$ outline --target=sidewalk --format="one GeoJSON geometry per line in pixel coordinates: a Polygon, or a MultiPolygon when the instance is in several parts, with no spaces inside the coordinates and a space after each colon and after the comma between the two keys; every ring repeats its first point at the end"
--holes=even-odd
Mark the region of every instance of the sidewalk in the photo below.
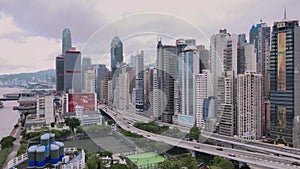
{"type": "Polygon", "coordinates": [[[6,160],[3,166],[7,166],[8,162],[17,156],[17,153],[21,145],[20,143],[21,137],[20,139],[21,127],[22,127],[20,122],[18,123],[19,125],[19,127],[15,129],[15,127],[12,131],[10,135],[11,136],[15,137],[16,139],[16,140],[10,150],[11,151],[6,160]]]}

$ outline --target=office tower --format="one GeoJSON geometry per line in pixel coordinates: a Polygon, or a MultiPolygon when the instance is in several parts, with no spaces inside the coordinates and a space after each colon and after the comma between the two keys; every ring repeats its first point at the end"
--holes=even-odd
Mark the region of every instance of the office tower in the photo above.
{"type": "Polygon", "coordinates": [[[262,128],[262,134],[264,135],[268,134],[266,132],[266,114],[264,106],[265,101],[268,101],[265,99],[269,99],[269,95],[270,87],[269,88],[270,80],[269,72],[270,66],[270,27],[268,27],[266,23],[260,23],[255,26],[253,25],[250,31],[250,43],[251,43],[255,45],[256,60],[256,71],[257,73],[262,75],[262,81],[261,79],[262,85],[261,84],[262,98],[262,128]]]}
{"type": "MultiPolygon", "coordinates": [[[[203,113],[204,107],[203,109],[204,100],[208,98],[211,94],[210,93],[210,83],[209,70],[203,70],[203,73],[195,75],[196,91],[195,99],[196,109],[196,125],[198,128],[202,128],[203,126],[203,120],[204,122],[203,115],[204,117],[203,113]]],[[[205,119],[206,119],[208,114],[207,114],[205,119]]]]}
{"type": "Polygon", "coordinates": [[[70,91],[68,90],[73,90],[75,92],[81,92],[82,88],[82,83],[81,64],[81,51],[69,50],[65,52],[64,59],[64,91],[68,93],[70,91]]]}
{"type": "Polygon", "coordinates": [[[163,45],[161,41],[159,41],[157,45],[157,74],[158,90],[160,90],[158,97],[159,101],[158,102],[158,107],[159,117],[160,115],[163,122],[172,123],[172,117],[174,114],[174,82],[177,78],[177,74],[178,70],[177,65],[177,50],[176,46],[168,45],[163,45]]]}
{"type": "Polygon", "coordinates": [[[237,52],[237,74],[244,74],[246,70],[246,60],[244,52],[244,46],[247,42],[246,39],[246,35],[244,34],[240,34],[238,35],[237,52]]]}
{"type": "Polygon", "coordinates": [[[97,97],[99,97],[96,99],[100,100],[100,96],[101,94],[102,96],[101,91],[102,93],[100,85],[101,81],[101,80],[105,80],[105,77],[108,71],[108,70],[105,64],[93,64],[95,65],[91,65],[94,67],[96,75],[94,76],[96,76],[95,83],[95,92],[97,93],[97,97]]]}
{"type": "Polygon", "coordinates": [[[132,67],[135,67],[135,57],[136,56],[132,55],[130,57],[130,65],[128,66],[132,67]]]}
{"type": "Polygon", "coordinates": [[[274,22],[272,32],[272,40],[270,60],[270,114],[271,118],[270,135],[270,139],[277,143],[284,144],[298,148],[300,148],[300,108],[300,68],[300,29],[298,20],[289,20],[285,18],[279,22],[274,22]]]}
{"type": "Polygon", "coordinates": [[[107,84],[109,85],[107,85],[108,87],[108,91],[107,89],[108,95],[108,101],[107,105],[112,106],[113,102],[113,95],[112,84],[112,80],[109,80],[107,84]]]}
{"type": "Polygon", "coordinates": [[[256,58],[255,60],[256,56],[255,49],[253,44],[245,44],[244,47],[244,53],[246,60],[246,65],[245,67],[246,71],[256,72],[256,58]]]}
{"type": "Polygon", "coordinates": [[[150,97],[151,88],[150,84],[151,86],[151,78],[150,80],[151,74],[151,69],[149,65],[144,72],[144,103],[145,101],[144,107],[144,111],[148,111],[149,113],[150,101],[151,100],[150,97]]]}
{"type": "Polygon", "coordinates": [[[157,68],[153,68],[153,89],[152,93],[153,93],[151,106],[152,106],[153,117],[154,119],[158,119],[160,115],[159,112],[159,101],[158,97],[159,93],[158,82],[158,72],[157,68]]]}
{"type": "Polygon", "coordinates": [[[123,62],[123,44],[118,36],[115,36],[112,40],[111,44],[110,48],[111,46],[111,67],[112,75],[114,76],[115,71],[117,68],[119,64],[120,66],[123,62]]]}
{"type": "Polygon", "coordinates": [[[226,71],[222,73],[222,74],[218,79],[218,93],[217,97],[218,107],[218,112],[217,117],[219,120],[219,129],[218,133],[222,135],[230,136],[234,136],[235,117],[234,96],[235,98],[234,91],[234,80],[235,76],[233,71],[226,71]]]}
{"type": "Polygon", "coordinates": [[[239,34],[237,38],[237,40],[238,44],[242,44],[241,45],[245,43],[247,43],[246,36],[246,34],[239,34]]]}
{"type": "Polygon", "coordinates": [[[63,30],[62,39],[62,55],[65,55],[65,52],[69,50],[72,46],[71,33],[71,31],[67,28],[63,30]]]}
{"type": "Polygon", "coordinates": [[[177,79],[178,75],[177,76],[178,68],[177,61],[176,48],[175,46],[167,45],[163,45],[162,49],[163,59],[163,66],[162,73],[163,71],[162,88],[165,99],[162,99],[162,102],[165,108],[162,112],[162,120],[163,122],[172,123],[172,117],[174,114],[174,81],[177,79]]]}
{"type": "Polygon", "coordinates": [[[82,76],[84,76],[83,80],[84,78],[84,89],[86,93],[95,93],[95,88],[96,74],[95,69],[94,67],[90,67],[85,69],[85,74],[82,76]]]}
{"type": "Polygon", "coordinates": [[[85,90],[85,79],[86,69],[91,69],[92,62],[90,57],[83,57],[82,62],[82,82],[83,86],[82,86],[85,90]]]}
{"type": "Polygon", "coordinates": [[[200,72],[201,74],[203,69],[208,69],[209,71],[209,52],[206,48],[205,50],[205,45],[197,45],[196,48],[198,49],[200,58],[200,62],[198,63],[200,63],[199,68],[200,66],[200,72]]]}
{"type": "Polygon", "coordinates": [[[124,64],[120,67],[120,72],[119,72],[117,77],[116,78],[116,87],[115,91],[117,91],[117,95],[119,96],[114,98],[117,99],[116,105],[114,101],[114,103],[118,109],[125,110],[127,110],[129,107],[129,102],[130,98],[129,93],[129,73],[129,69],[128,65],[124,64]]]}
{"type": "Polygon", "coordinates": [[[100,81],[99,91],[100,89],[99,96],[99,103],[105,104],[108,105],[109,101],[109,82],[112,78],[111,76],[111,72],[109,71],[107,71],[105,77],[105,79],[100,81]]]}
{"type": "Polygon", "coordinates": [[[178,123],[182,125],[191,126],[193,126],[195,121],[196,107],[195,103],[196,99],[196,84],[194,80],[196,76],[196,75],[200,73],[199,62],[200,61],[199,54],[195,46],[187,46],[182,53],[179,54],[178,63],[178,83],[180,94],[179,100],[180,106],[180,111],[178,115],[178,123]]]}
{"type": "Polygon", "coordinates": [[[135,59],[136,71],[136,86],[135,84],[136,100],[135,104],[136,106],[136,112],[143,112],[144,110],[144,53],[141,49],[140,51],[138,51],[135,59]]]}
{"type": "Polygon", "coordinates": [[[255,140],[261,138],[261,110],[262,106],[261,97],[261,75],[250,71],[246,71],[245,74],[238,75],[237,83],[238,87],[237,96],[237,115],[238,113],[237,122],[237,135],[242,138],[250,140],[255,140]]]}
{"type": "Polygon", "coordinates": [[[61,55],[56,57],[56,94],[60,95],[64,90],[64,59],[61,55]]]}
{"type": "Polygon", "coordinates": [[[218,34],[213,35],[210,39],[210,70],[212,74],[212,80],[213,86],[212,90],[214,98],[215,97],[217,97],[218,87],[218,77],[222,75],[222,72],[226,71],[230,71],[233,70],[235,75],[236,73],[237,75],[237,36],[235,35],[230,35],[225,28],[224,30],[221,29],[218,34]]]}

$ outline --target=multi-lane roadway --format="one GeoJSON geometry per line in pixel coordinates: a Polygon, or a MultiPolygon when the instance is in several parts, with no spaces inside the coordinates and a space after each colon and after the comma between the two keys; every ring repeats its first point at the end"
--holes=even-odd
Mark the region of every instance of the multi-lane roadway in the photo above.
{"type": "Polygon", "coordinates": [[[235,149],[215,146],[194,142],[186,141],[166,136],[154,134],[146,131],[141,130],[129,124],[127,119],[126,114],[116,112],[105,107],[101,107],[102,110],[112,118],[119,126],[125,130],[128,130],[134,133],[142,135],[146,138],[156,141],[164,142],[170,145],[188,149],[197,152],[201,152],[214,155],[223,157],[245,163],[263,167],[268,168],[280,169],[287,168],[300,168],[299,163],[300,165],[300,160],[292,157],[282,157],[255,152],[252,152],[235,149]]]}

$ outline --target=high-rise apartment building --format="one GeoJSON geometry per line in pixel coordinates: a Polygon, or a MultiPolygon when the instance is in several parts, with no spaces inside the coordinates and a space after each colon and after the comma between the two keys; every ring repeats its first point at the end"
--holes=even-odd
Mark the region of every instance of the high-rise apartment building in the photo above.
{"type": "Polygon", "coordinates": [[[270,121],[270,139],[277,143],[285,144],[289,146],[300,148],[300,77],[300,29],[298,20],[289,20],[284,17],[283,21],[274,22],[272,29],[272,35],[270,61],[270,121]]]}
{"type": "Polygon", "coordinates": [[[261,75],[250,71],[246,71],[245,74],[238,75],[237,84],[237,135],[242,138],[252,140],[260,139],[262,135],[261,134],[261,110],[262,106],[261,97],[261,75]]]}
{"type": "MultiPolygon", "coordinates": [[[[195,97],[196,111],[196,125],[198,128],[202,128],[203,126],[204,118],[203,120],[204,100],[206,99],[211,95],[210,90],[210,74],[209,70],[205,69],[201,74],[196,74],[195,77],[196,93],[195,97]]],[[[207,115],[206,116],[207,118],[207,115]]]]}

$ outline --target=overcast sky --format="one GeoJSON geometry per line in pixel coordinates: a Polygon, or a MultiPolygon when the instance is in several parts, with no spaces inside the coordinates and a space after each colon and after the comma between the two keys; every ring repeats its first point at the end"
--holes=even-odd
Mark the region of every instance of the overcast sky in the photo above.
{"type": "Polygon", "coordinates": [[[61,35],[64,28],[70,28],[72,35],[73,46],[82,51],[82,56],[89,56],[93,59],[93,63],[104,63],[109,65],[109,48],[112,37],[118,34],[123,42],[125,60],[128,61],[128,56],[141,49],[145,50],[145,63],[153,62],[155,58],[155,49],[158,37],[161,37],[163,44],[174,44],[176,38],[195,38],[198,44],[208,44],[208,38],[213,34],[217,33],[220,28],[226,28],[231,33],[244,33],[248,36],[250,27],[254,24],[259,23],[260,18],[269,25],[272,25],[274,21],[280,21],[283,17],[284,6],[287,6],[287,17],[290,19],[300,19],[300,0],[199,0],[195,0],[191,1],[187,0],[124,0],[120,1],[102,0],[62,0],[58,1],[22,0],[0,0],[0,74],[5,74],[37,71],[51,68],[55,68],[55,57],[61,53],[61,35]]]}

